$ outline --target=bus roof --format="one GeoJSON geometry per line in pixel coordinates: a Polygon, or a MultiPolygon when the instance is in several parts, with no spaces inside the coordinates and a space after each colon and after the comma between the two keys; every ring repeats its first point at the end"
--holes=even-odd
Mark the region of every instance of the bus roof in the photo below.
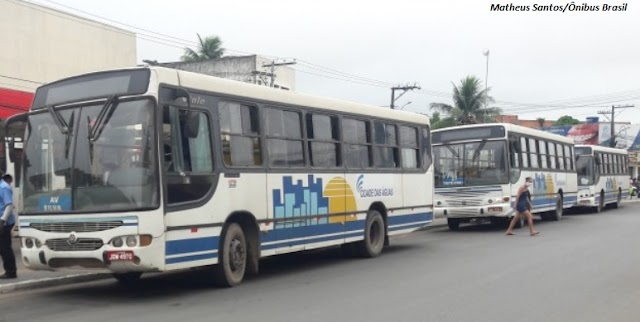
{"type": "Polygon", "coordinates": [[[152,66],[148,68],[157,74],[157,83],[170,84],[224,95],[235,96],[243,98],[288,105],[315,108],[330,111],[351,113],[355,114],[420,124],[429,124],[428,116],[416,113],[340,100],[276,89],[234,80],[169,68],[152,66]],[[176,72],[178,77],[176,80],[176,72]]]}
{"type": "Polygon", "coordinates": [[[593,152],[600,152],[609,153],[622,154],[627,155],[628,151],[624,149],[614,148],[596,145],[575,145],[576,149],[578,147],[586,147],[591,148],[593,152]]]}
{"type": "Polygon", "coordinates": [[[544,131],[539,130],[508,123],[483,123],[481,124],[463,125],[434,130],[433,133],[444,132],[454,130],[469,129],[474,128],[496,126],[501,126],[505,127],[507,133],[512,132],[533,136],[541,138],[555,141],[563,143],[574,144],[573,139],[563,136],[544,131]]]}

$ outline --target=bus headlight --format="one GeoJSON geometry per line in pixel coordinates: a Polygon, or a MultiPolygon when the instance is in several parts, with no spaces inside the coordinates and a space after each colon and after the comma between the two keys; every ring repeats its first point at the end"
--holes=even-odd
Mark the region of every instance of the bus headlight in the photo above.
{"type": "Polygon", "coordinates": [[[34,243],[33,239],[29,238],[26,238],[25,241],[25,246],[28,248],[33,248],[34,244],[34,243]]]}
{"type": "Polygon", "coordinates": [[[129,235],[127,236],[122,236],[116,237],[111,240],[110,244],[117,248],[123,247],[124,246],[132,248],[138,246],[144,247],[150,245],[152,241],[152,235],[129,235]]]}
{"type": "Polygon", "coordinates": [[[42,245],[41,241],[37,239],[35,239],[35,244],[36,248],[40,248],[42,245]]]}
{"type": "Polygon", "coordinates": [[[122,237],[117,237],[112,240],[112,244],[113,246],[118,248],[123,246],[123,241],[122,237]]]}
{"type": "Polygon", "coordinates": [[[137,246],[137,237],[135,236],[128,236],[126,239],[126,243],[128,247],[133,247],[137,246]]]}

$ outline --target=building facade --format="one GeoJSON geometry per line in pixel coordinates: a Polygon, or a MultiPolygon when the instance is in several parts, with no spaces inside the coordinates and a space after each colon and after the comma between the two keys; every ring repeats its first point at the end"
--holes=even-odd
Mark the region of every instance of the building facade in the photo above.
{"type": "Polygon", "coordinates": [[[136,66],[137,61],[136,38],[135,33],[47,7],[19,0],[0,1],[0,43],[3,47],[0,51],[0,119],[29,109],[35,89],[42,84],[77,74],[99,70],[136,66]]]}
{"type": "Polygon", "coordinates": [[[195,62],[179,62],[159,63],[158,65],[166,67],[189,71],[208,75],[261,85],[270,86],[273,81],[273,88],[295,91],[295,70],[286,66],[277,66],[272,69],[269,65],[274,62],[270,59],[256,55],[249,55],[247,56],[226,56],[221,58],[195,62]]]}

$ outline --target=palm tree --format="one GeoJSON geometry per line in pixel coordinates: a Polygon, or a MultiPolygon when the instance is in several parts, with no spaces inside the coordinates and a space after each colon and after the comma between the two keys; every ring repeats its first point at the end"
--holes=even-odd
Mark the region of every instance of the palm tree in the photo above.
{"type": "Polygon", "coordinates": [[[222,43],[221,39],[217,36],[208,36],[203,39],[199,34],[197,34],[199,41],[199,47],[196,51],[190,48],[185,48],[184,54],[181,58],[182,61],[187,62],[193,62],[204,61],[204,60],[221,58],[224,54],[225,49],[221,47],[222,43]]]}
{"type": "MultiPolygon", "coordinates": [[[[453,106],[445,103],[431,103],[429,108],[439,111],[448,115],[459,125],[473,124],[493,121],[500,112],[500,108],[483,106],[485,103],[485,90],[481,90],[481,82],[476,76],[468,76],[461,80],[459,87],[452,83],[453,87],[453,106]]],[[[495,101],[490,97],[486,97],[486,101],[491,102],[495,101]]]]}

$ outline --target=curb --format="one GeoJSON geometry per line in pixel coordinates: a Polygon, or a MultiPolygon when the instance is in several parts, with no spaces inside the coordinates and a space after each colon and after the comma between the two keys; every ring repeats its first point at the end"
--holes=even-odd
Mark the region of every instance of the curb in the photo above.
{"type": "Polygon", "coordinates": [[[0,285],[0,295],[17,291],[28,290],[64,285],[72,283],[78,283],[94,281],[110,278],[113,276],[108,273],[90,273],[88,274],[78,274],[59,277],[45,278],[40,279],[23,281],[14,283],[0,285]]]}

